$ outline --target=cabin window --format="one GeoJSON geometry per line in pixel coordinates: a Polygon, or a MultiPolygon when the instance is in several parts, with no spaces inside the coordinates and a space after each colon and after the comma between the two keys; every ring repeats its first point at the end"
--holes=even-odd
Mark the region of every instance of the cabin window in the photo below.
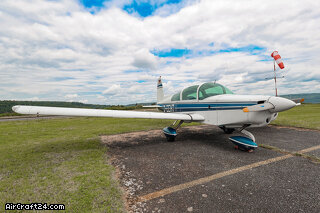
{"type": "Polygon", "coordinates": [[[206,83],[202,85],[201,85],[199,89],[199,100],[202,100],[209,97],[217,95],[226,94],[233,94],[230,90],[223,86],[219,84],[215,83],[206,83]]]}
{"type": "Polygon", "coordinates": [[[180,92],[172,96],[171,101],[180,101],[180,92]]]}
{"type": "Polygon", "coordinates": [[[182,100],[192,100],[197,99],[197,93],[198,85],[193,85],[195,86],[191,86],[187,88],[182,91],[182,100]]]}

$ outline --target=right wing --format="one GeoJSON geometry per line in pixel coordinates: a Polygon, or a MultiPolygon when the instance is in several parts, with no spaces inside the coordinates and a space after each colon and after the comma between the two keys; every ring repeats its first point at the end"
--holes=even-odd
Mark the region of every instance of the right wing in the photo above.
{"type": "Polygon", "coordinates": [[[138,118],[161,119],[182,120],[189,121],[203,121],[204,117],[198,114],[167,113],[157,112],[140,112],[136,111],[114,110],[92,109],[75,108],[53,107],[33,106],[29,106],[17,105],[12,107],[13,111],[20,114],[43,115],[51,115],[74,116],[97,117],[107,117],[130,118],[138,118]]]}

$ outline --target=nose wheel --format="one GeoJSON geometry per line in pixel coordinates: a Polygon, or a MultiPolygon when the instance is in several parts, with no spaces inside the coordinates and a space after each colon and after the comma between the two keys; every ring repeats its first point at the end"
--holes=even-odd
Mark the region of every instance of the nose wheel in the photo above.
{"type": "Polygon", "coordinates": [[[255,138],[252,133],[251,133],[246,130],[242,129],[240,132],[244,134],[249,137],[241,136],[233,136],[228,139],[235,145],[234,148],[237,149],[244,151],[251,152],[253,152],[254,149],[258,147],[258,146],[255,142],[255,138]]]}
{"type": "Polygon", "coordinates": [[[253,152],[255,148],[246,146],[244,145],[236,145],[233,147],[237,150],[239,150],[251,153],[252,152],[253,152]]]}

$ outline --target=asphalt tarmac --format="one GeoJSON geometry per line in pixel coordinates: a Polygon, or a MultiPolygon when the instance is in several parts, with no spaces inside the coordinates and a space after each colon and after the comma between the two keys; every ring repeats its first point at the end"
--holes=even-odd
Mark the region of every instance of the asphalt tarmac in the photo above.
{"type": "Polygon", "coordinates": [[[160,129],[155,130],[108,136],[102,136],[102,142],[109,147],[108,152],[112,163],[117,169],[120,182],[127,194],[128,208],[129,212],[320,212],[320,164],[317,160],[320,156],[320,131],[316,131],[299,129],[268,126],[263,128],[247,129],[255,135],[257,143],[274,147],[272,149],[259,147],[252,153],[235,150],[233,145],[228,139],[229,135],[223,133],[218,127],[206,126],[185,127],[180,129],[175,142],[167,142],[160,129]]]}

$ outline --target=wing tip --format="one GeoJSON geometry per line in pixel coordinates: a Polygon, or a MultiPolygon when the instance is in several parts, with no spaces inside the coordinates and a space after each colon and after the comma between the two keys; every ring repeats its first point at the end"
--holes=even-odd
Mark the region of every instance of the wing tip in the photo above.
{"type": "Polygon", "coordinates": [[[17,113],[20,106],[18,105],[16,105],[12,107],[12,110],[17,113]]]}

